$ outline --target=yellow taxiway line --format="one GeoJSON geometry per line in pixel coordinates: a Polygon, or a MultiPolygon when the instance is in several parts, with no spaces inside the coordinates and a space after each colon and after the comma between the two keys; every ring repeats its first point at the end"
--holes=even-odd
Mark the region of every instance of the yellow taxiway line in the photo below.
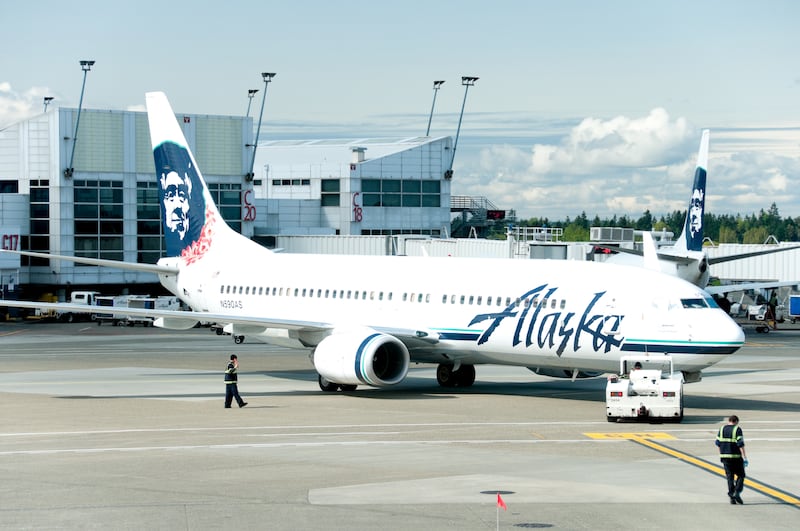
{"type": "MultiPolygon", "coordinates": [[[[594,439],[616,440],[625,439],[652,449],[703,469],[713,474],[725,477],[725,473],[723,467],[656,442],[654,440],[676,440],[672,435],[660,432],[635,432],[633,433],[585,433],[584,435],[594,439]]],[[[745,485],[767,496],[800,509],[800,497],[746,476],[745,485]]]]}

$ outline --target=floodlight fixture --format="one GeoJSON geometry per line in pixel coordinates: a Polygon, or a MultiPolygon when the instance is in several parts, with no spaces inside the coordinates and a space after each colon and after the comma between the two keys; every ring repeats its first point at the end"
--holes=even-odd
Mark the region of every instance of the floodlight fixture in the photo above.
{"type": "Polygon", "coordinates": [[[266,95],[267,93],[268,85],[276,75],[276,73],[272,73],[262,72],[262,76],[265,86],[262,96],[261,111],[260,110],[259,120],[255,140],[253,144],[253,152],[249,172],[245,176],[245,180],[250,183],[254,178],[254,172],[253,172],[256,153],[262,120],[266,95]]]}
{"type": "Polygon", "coordinates": [[[445,83],[445,80],[437,80],[433,82],[433,89],[434,91],[433,100],[429,117],[428,125],[426,131],[426,136],[429,136],[430,128],[436,100],[437,93],[441,85],[445,83]]]}
{"type": "Polygon", "coordinates": [[[248,89],[248,105],[247,110],[246,117],[249,117],[249,114],[253,98],[255,95],[259,90],[260,89],[248,89]]]}
{"type": "Polygon", "coordinates": [[[64,176],[69,179],[73,176],[74,170],[73,164],[75,151],[75,147],[77,142],[78,132],[81,113],[87,75],[91,68],[95,64],[95,60],[81,60],[80,63],[81,68],[84,74],[76,121],[75,130],[72,141],[72,148],[69,165],[64,171],[64,176]]]}
{"type": "Polygon", "coordinates": [[[55,97],[44,97],[43,100],[44,106],[44,110],[45,114],[47,112],[47,108],[49,104],[54,98],[55,97]]]}
{"type": "Polygon", "coordinates": [[[456,137],[454,143],[450,164],[449,168],[445,174],[451,179],[453,174],[452,168],[457,147],[466,100],[469,87],[474,85],[479,78],[474,76],[462,76],[462,85],[465,86],[465,91],[458,123],[456,137]]]}

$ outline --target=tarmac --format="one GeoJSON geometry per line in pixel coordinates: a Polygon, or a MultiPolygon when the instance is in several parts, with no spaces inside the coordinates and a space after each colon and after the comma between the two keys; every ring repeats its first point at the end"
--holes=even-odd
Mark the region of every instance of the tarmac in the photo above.
{"type": "Polygon", "coordinates": [[[321,393],[307,353],[246,341],[241,345],[201,328],[183,332],[77,323],[0,322],[0,397],[3,411],[0,435],[0,529],[75,529],[474,530],[537,528],[568,529],[797,529],[800,523],[800,324],[759,335],[751,322],[745,324],[747,345],[728,359],[704,371],[702,382],[685,385],[685,418],[681,424],[611,423],[605,421],[604,377],[573,382],[539,376],[523,368],[478,366],[476,382],[470,389],[442,389],[436,383],[434,366],[413,366],[406,381],[393,388],[321,393]],[[743,505],[729,505],[714,439],[723,419],[734,412],[740,417],[750,460],[743,505]],[[249,405],[225,410],[223,372],[231,352],[240,356],[240,392],[249,405]],[[508,510],[497,506],[498,492],[508,510]]]}

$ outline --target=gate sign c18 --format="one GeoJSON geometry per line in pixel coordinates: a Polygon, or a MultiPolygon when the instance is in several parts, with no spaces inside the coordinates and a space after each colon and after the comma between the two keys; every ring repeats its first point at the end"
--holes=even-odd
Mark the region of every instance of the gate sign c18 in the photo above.
{"type": "Polygon", "coordinates": [[[351,222],[363,222],[363,210],[361,205],[361,201],[360,192],[354,192],[352,195],[352,207],[351,222]]]}

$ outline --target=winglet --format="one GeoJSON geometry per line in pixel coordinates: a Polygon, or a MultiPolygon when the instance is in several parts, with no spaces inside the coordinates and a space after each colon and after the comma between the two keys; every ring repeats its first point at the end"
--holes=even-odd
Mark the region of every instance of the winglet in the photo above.
{"type": "Polygon", "coordinates": [[[656,271],[661,271],[661,268],[657,249],[653,238],[651,232],[647,231],[642,232],[643,242],[643,262],[645,268],[656,271]]]}
{"type": "Polygon", "coordinates": [[[703,130],[698,155],[692,191],[683,230],[675,246],[675,250],[692,251],[701,251],[704,237],[703,230],[703,219],[706,195],[706,186],[709,146],[709,130],[703,130]]]}

